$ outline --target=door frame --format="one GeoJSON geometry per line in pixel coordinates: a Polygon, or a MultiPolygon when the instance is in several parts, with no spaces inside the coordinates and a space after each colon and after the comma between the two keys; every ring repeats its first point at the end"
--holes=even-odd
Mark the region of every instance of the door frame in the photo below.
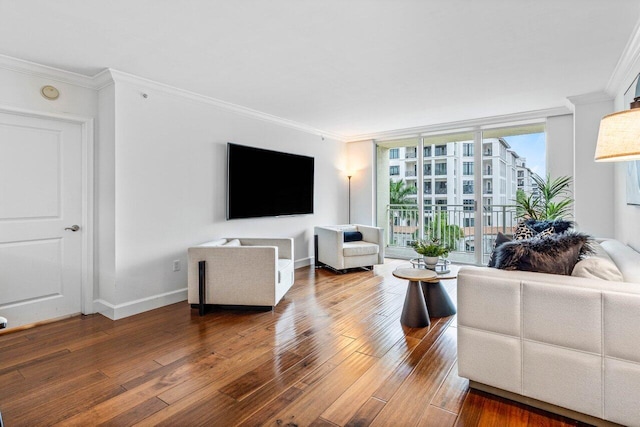
{"type": "Polygon", "coordinates": [[[82,223],[83,231],[82,236],[81,309],[82,314],[91,314],[95,312],[94,307],[94,209],[95,204],[94,179],[95,162],[94,153],[95,149],[94,124],[94,118],[24,109],[4,105],[0,105],[0,113],[10,114],[39,119],[60,121],[80,125],[81,129],[81,156],[82,162],[81,166],[82,192],[82,223]]]}

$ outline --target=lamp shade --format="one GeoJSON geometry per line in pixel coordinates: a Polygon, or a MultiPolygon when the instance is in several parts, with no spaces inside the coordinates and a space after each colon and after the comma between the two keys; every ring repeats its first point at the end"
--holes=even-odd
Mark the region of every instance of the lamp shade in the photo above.
{"type": "Polygon", "coordinates": [[[597,142],[595,157],[595,161],[619,161],[640,160],[640,108],[633,108],[635,109],[626,110],[608,115],[601,120],[597,142]]]}

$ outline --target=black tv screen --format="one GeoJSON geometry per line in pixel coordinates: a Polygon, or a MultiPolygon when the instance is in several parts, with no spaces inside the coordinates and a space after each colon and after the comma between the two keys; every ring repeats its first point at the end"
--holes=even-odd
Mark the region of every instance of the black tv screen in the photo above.
{"type": "Polygon", "coordinates": [[[306,156],[292,154],[228,143],[227,148],[227,219],[234,219],[273,216],[308,214],[313,213],[314,203],[314,158],[306,156]]]}

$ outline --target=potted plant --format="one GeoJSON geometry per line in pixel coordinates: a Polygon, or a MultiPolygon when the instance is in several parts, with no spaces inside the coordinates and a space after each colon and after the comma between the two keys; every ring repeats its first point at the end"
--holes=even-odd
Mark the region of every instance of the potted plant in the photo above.
{"type": "Polygon", "coordinates": [[[416,252],[424,257],[424,261],[428,269],[435,269],[435,267],[438,262],[440,256],[445,256],[449,254],[450,250],[447,246],[441,244],[438,238],[418,240],[411,244],[416,252]]]}
{"type": "Polygon", "coordinates": [[[532,175],[535,185],[535,191],[528,195],[522,190],[517,191],[515,202],[516,206],[516,217],[522,219],[547,220],[556,220],[565,218],[571,215],[572,211],[573,199],[571,196],[570,189],[572,178],[568,176],[563,176],[552,180],[548,174],[546,179],[536,175],[532,175]]]}

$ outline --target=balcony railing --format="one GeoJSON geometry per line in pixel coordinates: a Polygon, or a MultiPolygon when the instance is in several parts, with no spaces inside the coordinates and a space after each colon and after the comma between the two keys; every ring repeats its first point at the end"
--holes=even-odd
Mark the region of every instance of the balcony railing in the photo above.
{"type": "MultiPolygon", "coordinates": [[[[510,235],[517,225],[515,205],[495,205],[484,207],[482,212],[476,212],[463,205],[426,205],[423,212],[425,237],[436,237],[453,248],[448,259],[452,261],[475,262],[474,251],[482,250],[484,263],[488,262],[498,231],[510,235]],[[475,222],[486,224],[482,228],[483,237],[480,246],[475,240],[475,222]]],[[[416,204],[388,205],[385,229],[387,246],[391,249],[389,253],[402,253],[406,256],[416,256],[411,249],[411,243],[419,238],[419,213],[416,204]]]]}

